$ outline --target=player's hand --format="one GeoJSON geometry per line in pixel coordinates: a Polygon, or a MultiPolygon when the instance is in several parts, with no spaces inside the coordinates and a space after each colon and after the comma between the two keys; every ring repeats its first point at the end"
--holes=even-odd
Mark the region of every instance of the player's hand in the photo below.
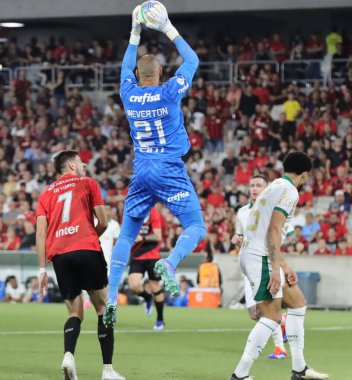
{"type": "Polygon", "coordinates": [[[231,242],[231,243],[235,245],[239,245],[241,246],[243,242],[243,236],[240,236],[236,234],[232,237],[231,242]]]}
{"type": "Polygon", "coordinates": [[[285,272],[285,276],[290,287],[291,286],[296,285],[298,282],[298,278],[296,273],[291,267],[287,266],[286,265],[285,272]]]}
{"type": "Polygon", "coordinates": [[[139,21],[138,20],[138,15],[140,12],[141,5],[137,5],[134,9],[132,13],[132,29],[131,33],[132,33],[135,35],[140,35],[142,29],[139,21]]]}
{"type": "Polygon", "coordinates": [[[135,241],[137,243],[143,241],[143,238],[141,234],[138,234],[135,241]]]}
{"type": "Polygon", "coordinates": [[[163,31],[167,24],[171,25],[166,8],[161,4],[155,4],[148,12],[148,21],[145,25],[147,28],[160,31],[163,31]]]}
{"type": "Polygon", "coordinates": [[[280,288],[281,285],[280,268],[273,268],[272,272],[270,274],[270,278],[269,283],[267,288],[274,297],[278,292],[280,288]]]}
{"type": "Polygon", "coordinates": [[[43,300],[44,296],[48,289],[48,276],[46,272],[45,273],[41,273],[39,279],[39,284],[40,300],[43,300]]]}

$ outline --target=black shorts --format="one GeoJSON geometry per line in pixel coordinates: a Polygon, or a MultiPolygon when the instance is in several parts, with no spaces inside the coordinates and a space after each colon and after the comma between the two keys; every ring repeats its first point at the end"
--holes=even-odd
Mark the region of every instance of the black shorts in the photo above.
{"type": "Polygon", "coordinates": [[[130,261],[130,265],[129,274],[136,273],[140,273],[144,276],[145,272],[149,273],[148,274],[149,280],[155,281],[159,281],[162,279],[161,278],[154,270],[155,263],[159,260],[157,259],[151,259],[147,260],[132,260],[130,261]]]}
{"type": "Polygon", "coordinates": [[[82,290],[99,290],[104,288],[108,285],[107,270],[107,265],[102,251],[80,250],[70,252],[54,256],[53,260],[53,264],[61,294],[64,299],[72,300],[80,294],[82,290]]]}

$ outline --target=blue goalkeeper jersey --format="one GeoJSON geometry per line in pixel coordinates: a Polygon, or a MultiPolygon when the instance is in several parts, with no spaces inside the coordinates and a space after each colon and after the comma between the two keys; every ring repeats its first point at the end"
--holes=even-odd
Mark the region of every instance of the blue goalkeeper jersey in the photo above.
{"type": "MultiPolygon", "coordinates": [[[[184,120],[181,105],[181,100],[191,85],[198,63],[197,55],[193,54],[187,61],[194,60],[191,63],[187,62],[183,63],[172,78],[163,85],[155,86],[141,87],[138,83],[130,65],[123,65],[121,75],[120,95],[124,106],[125,112],[130,124],[130,134],[133,141],[135,154],[136,159],[162,159],[179,158],[188,152],[190,145],[187,133],[184,126],[184,120]]],[[[138,47],[133,45],[129,45],[126,53],[128,61],[128,53],[134,61],[138,47]]],[[[178,38],[175,45],[182,49],[185,42],[182,38],[178,38]]]]}

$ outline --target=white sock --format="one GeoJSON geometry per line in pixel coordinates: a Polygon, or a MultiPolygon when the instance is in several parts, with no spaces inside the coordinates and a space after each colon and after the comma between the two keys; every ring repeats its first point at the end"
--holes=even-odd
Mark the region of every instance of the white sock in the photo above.
{"type": "Polygon", "coordinates": [[[292,359],[292,370],[299,372],[303,371],[306,365],[303,352],[304,348],[304,319],[307,306],[299,308],[293,309],[289,308],[287,313],[286,328],[286,333],[288,340],[290,348],[292,359]]]}
{"type": "Polygon", "coordinates": [[[248,337],[247,343],[243,354],[240,361],[235,370],[236,376],[241,378],[249,375],[250,369],[256,359],[257,359],[264,348],[273,332],[278,328],[278,323],[270,319],[263,317],[261,317],[252,330],[248,337]]]}
{"type": "Polygon", "coordinates": [[[113,371],[113,367],[112,364],[104,364],[103,367],[103,371],[106,372],[111,372],[113,371]]]}
{"type": "Polygon", "coordinates": [[[274,342],[274,346],[277,347],[281,348],[284,352],[285,351],[285,347],[284,345],[283,338],[282,334],[281,325],[278,325],[277,329],[272,333],[272,337],[274,342]]]}

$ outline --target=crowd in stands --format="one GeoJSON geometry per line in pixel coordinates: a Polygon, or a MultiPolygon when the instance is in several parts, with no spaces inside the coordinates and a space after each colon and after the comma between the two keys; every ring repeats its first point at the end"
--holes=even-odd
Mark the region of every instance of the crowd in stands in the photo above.
{"type": "MultiPolygon", "coordinates": [[[[184,160],[200,199],[208,232],[208,238],[197,247],[197,251],[210,254],[237,253],[239,248],[231,244],[231,238],[234,233],[237,210],[248,202],[248,181],[253,174],[262,173],[271,181],[280,176],[284,155],[293,150],[305,151],[312,158],[314,167],[309,183],[300,193],[300,200],[293,223],[295,235],[283,248],[286,253],[326,255],[352,255],[352,227],[350,210],[352,201],[352,97],[352,70],[343,76],[340,85],[332,83],[326,88],[318,81],[311,87],[300,87],[295,83],[283,84],[277,75],[259,67],[259,74],[247,75],[243,82],[219,87],[199,79],[182,101],[182,109],[192,148],[184,160]]],[[[45,187],[57,178],[50,157],[63,149],[78,149],[83,161],[87,163],[89,174],[99,182],[104,199],[115,209],[116,219],[121,223],[125,198],[132,173],[133,150],[129,136],[129,126],[118,94],[114,93],[107,97],[105,104],[93,103],[90,97],[76,88],[70,90],[64,86],[64,79],[56,86],[49,83],[33,93],[24,72],[20,72],[0,107],[0,249],[10,250],[35,249],[35,213],[38,197],[45,187]]],[[[15,64],[21,59],[39,62],[48,60],[75,59],[79,56],[88,54],[90,50],[78,41],[75,49],[69,49],[64,41],[51,39],[44,49],[33,39],[25,49],[20,49],[13,41],[0,47],[0,63],[7,65],[15,64]]],[[[163,250],[171,250],[182,230],[178,222],[161,203],[156,205],[163,215],[163,250]]],[[[117,59],[125,47],[125,40],[117,50],[112,41],[102,44],[96,39],[92,45],[96,55],[117,59]]],[[[272,44],[258,43],[257,48],[276,52],[276,59],[288,51],[280,49],[280,39],[275,35],[272,44]]],[[[209,60],[207,44],[199,40],[196,49],[201,59],[209,60]]],[[[239,46],[232,54],[235,60],[241,50],[239,46]]],[[[150,51],[157,52],[158,46],[151,45],[150,51]]],[[[254,44],[247,40],[243,46],[254,44]]],[[[177,55],[174,62],[180,64],[177,55]]],[[[349,49],[349,44],[345,43],[344,48],[349,49]]]]}

